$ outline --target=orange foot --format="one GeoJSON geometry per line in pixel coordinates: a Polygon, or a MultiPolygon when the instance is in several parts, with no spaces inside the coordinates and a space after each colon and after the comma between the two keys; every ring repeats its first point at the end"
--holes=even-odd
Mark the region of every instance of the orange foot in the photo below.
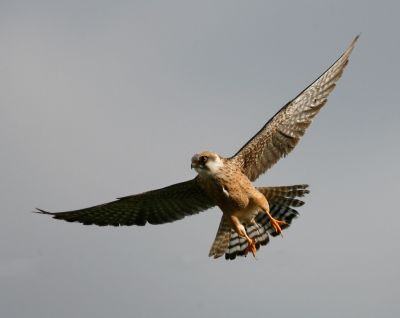
{"type": "Polygon", "coordinates": [[[256,240],[254,239],[250,239],[248,242],[247,252],[251,251],[250,252],[254,255],[252,256],[256,257],[256,250],[257,252],[256,245],[256,240]]]}
{"type": "Polygon", "coordinates": [[[287,225],[287,222],[275,219],[271,217],[270,220],[270,222],[274,229],[277,234],[281,234],[282,236],[281,232],[282,233],[281,225],[287,225]]]}

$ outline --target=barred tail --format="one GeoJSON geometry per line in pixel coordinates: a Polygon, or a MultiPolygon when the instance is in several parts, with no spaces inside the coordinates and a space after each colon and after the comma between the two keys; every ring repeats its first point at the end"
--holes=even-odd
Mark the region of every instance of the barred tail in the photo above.
{"type": "Polygon", "coordinates": [[[209,257],[212,257],[217,258],[223,255],[226,251],[229,245],[229,243],[231,239],[231,235],[233,230],[229,222],[224,215],[222,215],[219,227],[216,236],[212,245],[209,253],[209,257]]]}
{"type": "MultiPolygon", "coordinates": [[[[302,185],[270,187],[258,187],[257,189],[264,194],[268,201],[270,206],[270,213],[276,219],[285,221],[288,224],[281,226],[282,230],[290,226],[292,220],[300,214],[294,208],[302,206],[305,202],[296,198],[297,197],[303,197],[304,195],[309,193],[308,185],[304,184],[302,185]]],[[[259,213],[256,218],[256,222],[264,225],[265,229],[273,236],[279,235],[274,230],[270,223],[268,218],[265,213],[259,213]]]]}
{"type": "MultiPolygon", "coordinates": [[[[293,219],[298,216],[298,212],[294,208],[302,206],[305,203],[297,198],[309,193],[308,185],[295,185],[291,186],[269,187],[258,187],[257,189],[265,195],[269,203],[271,216],[279,220],[283,220],[288,224],[281,227],[283,229],[289,227],[293,219]]],[[[238,256],[247,256],[247,241],[241,237],[231,228],[229,223],[222,217],[219,229],[209,255],[215,258],[222,256],[224,253],[226,259],[234,259],[238,256]]],[[[262,245],[266,245],[269,241],[269,233],[273,236],[277,235],[270,223],[267,215],[261,210],[251,224],[243,224],[249,237],[256,240],[256,245],[257,251],[262,245]]]]}

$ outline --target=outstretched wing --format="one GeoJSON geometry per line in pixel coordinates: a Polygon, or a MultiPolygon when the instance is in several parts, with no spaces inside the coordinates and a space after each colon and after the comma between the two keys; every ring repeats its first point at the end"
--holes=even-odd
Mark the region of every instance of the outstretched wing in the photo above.
{"type": "Polygon", "coordinates": [[[86,225],[95,224],[100,226],[111,225],[115,226],[126,225],[145,225],[147,222],[151,224],[159,224],[176,221],[186,216],[195,214],[214,206],[214,202],[208,198],[198,184],[197,178],[191,180],[155,190],[120,198],[115,201],[83,209],[71,211],[54,213],[38,209],[38,213],[48,214],[52,215],[54,219],[60,219],[72,222],[79,222],[86,225]]]}
{"type": "Polygon", "coordinates": [[[334,88],[337,81],[341,76],[358,38],[358,35],[348,48],[338,60],[316,80],[295,98],[284,106],[280,111],[267,122],[262,129],[239,150],[230,160],[234,160],[237,165],[241,167],[244,174],[252,181],[256,179],[263,173],[272,166],[282,157],[286,155],[293,149],[305,132],[314,117],[326,102],[329,94],[334,88]]]}

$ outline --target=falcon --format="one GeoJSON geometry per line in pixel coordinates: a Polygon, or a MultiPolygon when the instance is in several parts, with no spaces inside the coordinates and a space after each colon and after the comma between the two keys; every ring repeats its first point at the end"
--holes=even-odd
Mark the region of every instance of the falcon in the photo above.
{"type": "Polygon", "coordinates": [[[73,211],[59,212],[48,212],[37,208],[36,212],[50,215],[54,218],[72,222],[78,222],[88,225],[94,224],[100,226],[110,225],[115,226],[130,225],[161,224],[175,221],[211,208],[217,206],[221,209],[222,215],[215,239],[208,256],[217,258],[225,254],[225,259],[234,259],[238,256],[245,256],[250,252],[255,256],[258,249],[269,242],[269,237],[281,234],[283,229],[287,228],[298,214],[295,208],[305,204],[299,198],[310,192],[307,184],[300,185],[269,187],[255,187],[252,182],[274,165],[279,159],[287,155],[296,145],[315,116],[326,103],[328,96],[341,76],[358,38],[358,35],[339,59],[311,84],[283,107],[232,157],[226,158],[212,151],[204,151],[191,157],[191,167],[198,173],[194,179],[154,190],[119,198],[111,202],[73,211]]]}

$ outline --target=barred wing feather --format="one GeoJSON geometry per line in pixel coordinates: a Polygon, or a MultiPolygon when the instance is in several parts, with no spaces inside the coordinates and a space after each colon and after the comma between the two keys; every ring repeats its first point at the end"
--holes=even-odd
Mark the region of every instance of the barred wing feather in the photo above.
{"type": "Polygon", "coordinates": [[[241,167],[244,174],[252,181],[256,179],[267,170],[271,167],[282,157],[286,155],[293,149],[304,134],[307,127],[311,124],[312,120],[319,111],[326,104],[328,95],[334,88],[344,69],[348,62],[349,58],[358,38],[358,35],[348,48],[338,60],[316,80],[295,98],[284,106],[280,111],[267,122],[260,131],[241,148],[230,160],[232,160],[241,167]]]}
{"type": "Polygon", "coordinates": [[[111,225],[115,226],[126,225],[145,225],[147,222],[151,224],[159,224],[176,221],[186,216],[195,214],[212,207],[215,205],[205,194],[198,184],[197,178],[191,180],[155,190],[120,198],[115,201],[83,209],[63,212],[49,212],[39,209],[38,212],[51,215],[56,219],[61,219],[70,222],[79,222],[86,225],[95,224],[100,226],[111,225]]]}

